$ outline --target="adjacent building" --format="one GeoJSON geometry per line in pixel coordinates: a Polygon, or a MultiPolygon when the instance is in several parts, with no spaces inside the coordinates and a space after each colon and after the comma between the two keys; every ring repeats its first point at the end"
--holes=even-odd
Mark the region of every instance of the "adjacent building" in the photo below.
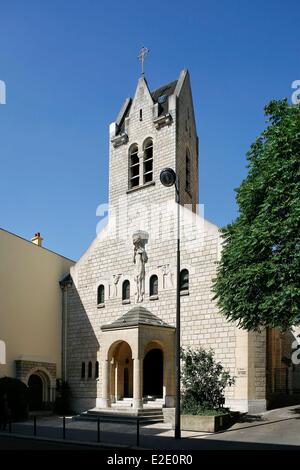
{"type": "Polygon", "coordinates": [[[42,238],[38,232],[30,242],[6,230],[0,229],[0,339],[5,347],[6,353],[5,364],[0,364],[0,377],[6,376],[18,378],[30,386],[32,406],[36,407],[55,401],[56,379],[61,377],[62,349],[61,333],[62,329],[62,295],[59,280],[66,276],[74,262],[43,247],[42,238]]]}

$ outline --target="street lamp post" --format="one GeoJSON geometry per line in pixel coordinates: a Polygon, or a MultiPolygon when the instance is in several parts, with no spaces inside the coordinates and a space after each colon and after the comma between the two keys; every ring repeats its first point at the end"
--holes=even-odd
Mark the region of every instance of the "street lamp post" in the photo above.
{"type": "Polygon", "coordinates": [[[172,168],[164,168],[160,174],[160,180],[163,185],[167,187],[175,186],[176,193],[177,213],[177,254],[176,299],[176,327],[175,350],[175,378],[176,390],[175,413],[175,439],[181,439],[180,407],[180,337],[180,206],[179,183],[178,177],[172,168]]]}

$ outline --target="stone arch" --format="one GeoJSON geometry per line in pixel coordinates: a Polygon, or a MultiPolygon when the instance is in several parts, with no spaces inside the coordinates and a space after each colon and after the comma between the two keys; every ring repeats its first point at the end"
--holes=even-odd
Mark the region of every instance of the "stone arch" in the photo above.
{"type": "Polygon", "coordinates": [[[147,343],[144,349],[143,362],[143,397],[151,396],[157,398],[163,398],[165,394],[165,384],[166,380],[165,363],[165,355],[164,346],[162,342],[158,340],[152,340],[147,343]]]}
{"type": "Polygon", "coordinates": [[[128,278],[124,278],[124,279],[122,282],[122,301],[130,301],[130,299],[132,295],[132,284],[128,278]]]}
{"type": "Polygon", "coordinates": [[[56,386],[56,382],[55,378],[53,378],[51,374],[45,367],[41,366],[37,366],[32,368],[31,368],[29,372],[27,374],[25,378],[25,384],[28,385],[28,382],[30,375],[35,374],[39,375],[40,374],[44,379],[45,380],[49,380],[49,383],[51,387],[55,387],[56,386]]]}
{"type": "Polygon", "coordinates": [[[110,367],[109,376],[109,396],[112,403],[120,399],[129,398],[133,398],[133,358],[132,349],[129,343],[124,340],[117,340],[109,347],[107,355],[108,363],[110,367]]]}
{"type": "Polygon", "coordinates": [[[158,348],[162,350],[163,354],[165,351],[165,347],[164,342],[158,339],[154,339],[149,341],[148,342],[144,348],[144,357],[151,349],[156,348],[158,348]]]}
{"type": "Polygon", "coordinates": [[[129,148],[128,153],[128,177],[129,187],[130,189],[136,187],[140,185],[140,177],[141,179],[140,171],[139,150],[139,148],[137,143],[133,143],[129,148]]]}
{"type": "Polygon", "coordinates": [[[98,279],[94,286],[94,293],[95,303],[97,298],[98,300],[98,288],[101,286],[99,285],[103,285],[104,289],[104,304],[109,298],[109,293],[110,295],[109,288],[109,283],[107,279],[98,279]]]}
{"type": "Polygon", "coordinates": [[[145,277],[145,295],[148,296],[150,295],[150,278],[154,275],[156,275],[158,278],[158,292],[161,293],[163,289],[163,277],[161,271],[162,270],[157,268],[155,269],[148,270],[145,277]]]}
{"type": "Polygon", "coordinates": [[[159,286],[158,288],[159,281],[158,276],[155,274],[154,274],[150,277],[149,282],[149,295],[151,296],[155,296],[157,297],[159,293],[159,286]]]}
{"type": "Polygon", "coordinates": [[[192,281],[193,283],[193,270],[192,266],[186,263],[182,263],[181,265],[180,274],[180,283],[181,281],[182,272],[187,271],[188,275],[189,283],[189,289],[187,290],[190,290],[191,286],[192,281]]]}
{"type": "Polygon", "coordinates": [[[144,140],[143,145],[143,179],[142,183],[144,184],[153,181],[153,174],[154,148],[153,139],[152,137],[148,137],[144,140]]]}
{"type": "Polygon", "coordinates": [[[37,386],[39,380],[41,384],[41,406],[44,406],[49,403],[54,401],[55,397],[53,391],[55,388],[56,383],[55,381],[47,369],[40,367],[35,367],[30,370],[25,378],[25,382],[29,389],[29,401],[30,399],[30,391],[32,388],[32,394],[35,394],[37,392],[33,388],[37,386]],[[36,385],[32,385],[35,383],[36,385]]]}
{"type": "Polygon", "coordinates": [[[154,142],[154,137],[151,135],[150,135],[144,139],[142,145],[143,151],[149,143],[152,143],[153,146],[154,142]]]}

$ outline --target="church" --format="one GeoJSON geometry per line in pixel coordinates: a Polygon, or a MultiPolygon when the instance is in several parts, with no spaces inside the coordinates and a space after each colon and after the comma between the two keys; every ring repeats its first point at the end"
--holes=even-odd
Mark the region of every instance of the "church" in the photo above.
{"type": "Polygon", "coordinates": [[[245,412],[258,412],[266,409],[266,379],[267,355],[267,332],[249,333],[228,322],[218,311],[211,289],[221,251],[221,241],[218,227],[201,217],[198,204],[198,141],[189,72],[184,69],[177,79],[151,92],[143,73],[139,80],[133,99],[127,98],[122,106],[115,122],[110,125],[109,186],[109,222],[77,263],[71,267],[70,274],[64,284],[65,354],[64,376],[71,388],[76,410],[115,408],[126,404],[138,410],[147,406],[149,397],[165,408],[174,408],[175,390],[174,373],[176,294],[176,228],[175,187],[164,187],[160,182],[160,171],[167,167],[173,168],[178,176],[182,219],[181,224],[181,347],[213,349],[216,357],[235,377],[235,385],[227,391],[226,406],[245,412]]]}
{"type": "MultiPolygon", "coordinates": [[[[165,420],[175,407],[175,371],[177,206],[174,186],[166,187],[160,183],[160,173],[165,168],[173,168],[177,175],[179,184],[181,260],[180,284],[181,320],[181,346],[186,347],[212,349],[216,358],[235,378],[235,384],[226,391],[226,407],[243,412],[256,413],[265,411],[273,395],[281,391],[281,376],[283,370],[284,384],[290,390],[294,389],[291,359],[293,335],[272,330],[248,332],[229,322],[219,313],[211,288],[221,254],[222,242],[218,227],[205,219],[201,214],[198,197],[199,146],[189,72],[183,69],[177,79],[151,92],[143,72],[139,79],[134,96],[125,100],[115,121],[109,126],[109,194],[107,222],[87,250],[77,262],[55,257],[59,267],[50,283],[55,283],[56,313],[60,320],[53,327],[57,337],[52,346],[56,351],[51,360],[39,357],[38,350],[28,358],[29,347],[23,342],[21,356],[10,355],[11,371],[28,385],[31,374],[43,375],[45,384],[51,383],[53,388],[57,379],[67,381],[71,389],[73,409],[78,413],[94,409],[103,411],[130,410],[137,414],[152,407],[163,409],[165,420]]],[[[43,401],[53,401],[55,393],[48,394],[43,390],[43,401]]],[[[33,250],[44,250],[38,243],[33,250]]],[[[28,337],[39,332],[28,331],[28,337]]],[[[37,278],[36,290],[41,281],[37,278]]]]}

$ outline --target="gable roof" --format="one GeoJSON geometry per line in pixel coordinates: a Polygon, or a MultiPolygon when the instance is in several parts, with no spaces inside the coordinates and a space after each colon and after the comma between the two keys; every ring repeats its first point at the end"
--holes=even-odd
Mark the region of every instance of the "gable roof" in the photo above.
{"type": "Polygon", "coordinates": [[[151,93],[152,98],[154,102],[155,103],[159,103],[159,113],[157,114],[164,114],[168,112],[168,97],[172,95],[174,92],[177,84],[177,80],[176,80],[169,83],[158,88],[152,92],[151,93]]]}
{"type": "MultiPolygon", "coordinates": [[[[159,106],[158,111],[158,116],[163,115],[168,113],[168,97],[174,93],[178,80],[175,80],[158,88],[151,92],[151,96],[155,105],[157,102],[159,106]]],[[[123,105],[117,119],[118,129],[117,134],[122,134],[124,131],[124,127],[125,119],[129,114],[132,102],[132,98],[128,98],[123,105]],[[120,114],[122,116],[120,119],[120,114]]]]}

